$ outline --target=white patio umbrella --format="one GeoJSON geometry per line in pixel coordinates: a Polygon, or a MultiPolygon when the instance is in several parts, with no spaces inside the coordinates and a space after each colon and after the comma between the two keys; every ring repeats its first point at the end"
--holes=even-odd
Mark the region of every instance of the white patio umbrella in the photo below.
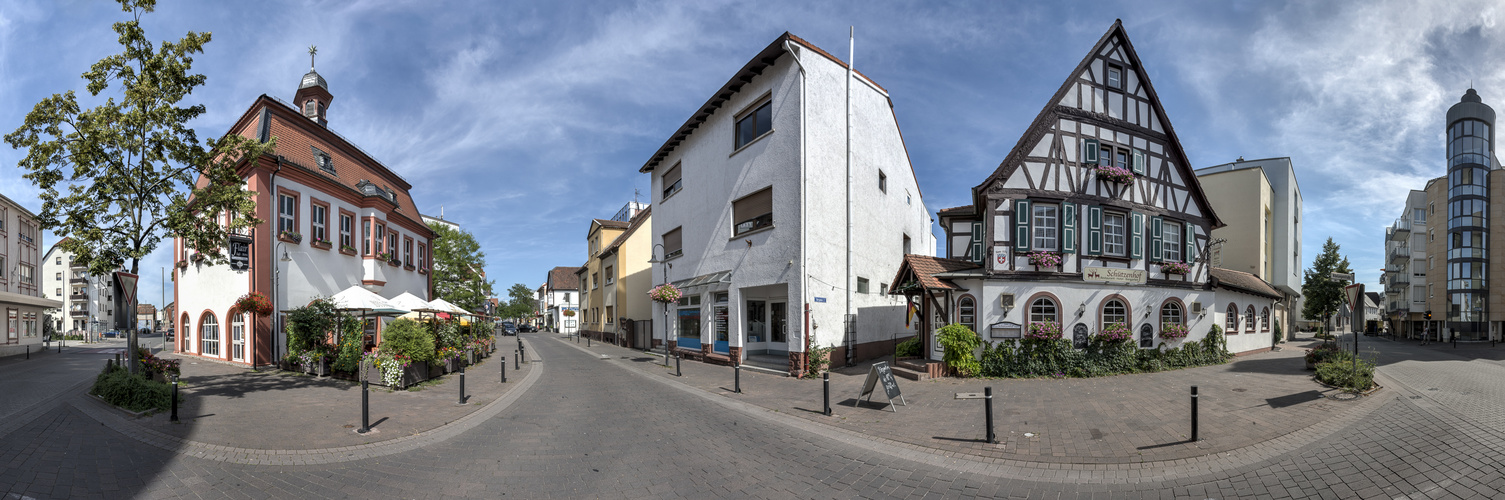
{"type": "Polygon", "coordinates": [[[471,315],[471,313],[441,298],[429,302],[430,306],[435,309],[455,314],[467,315],[471,315]]]}
{"type": "Polygon", "coordinates": [[[388,300],[374,293],[359,286],[353,286],[334,295],[331,299],[337,309],[351,311],[366,311],[381,316],[406,314],[409,310],[399,307],[388,300]]]}
{"type": "Polygon", "coordinates": [[[428,313],[447,312],[447,310],[440,309],[435,307],[426,301],[409,292],[404,293],[388,300],[393,305],[399,308],[405,309],[411,312],[402,316],[403,317],[413,319],[422,319],[421,313],[428,313]]]}

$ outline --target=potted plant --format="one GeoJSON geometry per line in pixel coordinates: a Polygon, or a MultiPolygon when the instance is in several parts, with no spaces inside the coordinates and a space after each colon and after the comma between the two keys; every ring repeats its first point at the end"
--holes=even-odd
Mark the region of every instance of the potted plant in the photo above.
{"type": "Polygon", "coordinates": [[[401,376],[403,387],[427,380],[429,372],[427,363],[433,359],[436,351],[433,339],[418,322],[407,319],[398,319],[388,324],[382,334],[381,350],[392,353],[394,358],[402,358],[403,364],[401,376]]]}
{"type": "Polygon", "coordinates": [[[671,283],[667,283],[652,288],[648,293],[653,301],[665,304],[677,303],[682,296],[682,292],[671,283]]]}
{"type": "Polygon", "coordinates": [[[1128,184],[1133,182],[1135,176],[1130,170],[1120,167],[1108,165],[1099,165],[1093,169],[1098,179],[1123,184],[1128,184]]]}
{"type": "Polygon", "coordinates": [[[1029,263],[1037,268],[1057,268],[1061,263],[1062,259],[1060,254],[1054,252],[1044,251],[1034,251],[1025,254],[1029,263]]]}
{"type": "Polygon", "coordinates": [[[1172,341],[1185,338],[1188,334],[1188,329],[1184,324],[1178,323],[1163,323],[1160,332],[1160,337],[1166,341],[1172,341]]]}
{"type": "Polygon", "coordinates": [[[283,231],[279,233],[279,239],[289,242],[294,243],[301,243],[302,238],[301,234],[295,231],[283,231]]]}
{"type": "Polygon", "coordinates": [[[274,312],[274,308],[269,298],[264,294],[260,292],[252,292],[242,296],[235,302],[234,307],[238,310],[251,313],[262,316],[269,316],[274,312]]]}
{"type": "Polygon", "coordinates": [[[341,244],[340,247],[340,252],[352,255],[356,254],[356,250],[353,246],[341,244]]]}
{"type": "Polygon", "coordinates": [[[1173,274],[1186,276],[1190,271],[1190,264],[1183,262],[1170,262],[1168,263],[1161,263],[1160,268],[1161,272],[1168,275],[1173,274]]]}
{"type": "Polygon", "coordinates": [[[180,260],[176,263],[177,267],[182,268],[186,268],[188,265],[188,260],[184,259],[185,260],[180,260]]]}
{"type": "Polygon", "coordinates": [[[329,376],[329,371],[328,358],[324,353],[316,350],[310,349],[303,352],[297,355],[297,360],[301,372],[318,376],[329,376]]]}

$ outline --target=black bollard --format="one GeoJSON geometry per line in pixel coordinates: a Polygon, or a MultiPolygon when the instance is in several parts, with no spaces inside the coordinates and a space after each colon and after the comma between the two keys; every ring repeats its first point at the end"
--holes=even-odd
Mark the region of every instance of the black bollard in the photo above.
{"type": "Polygon", "coordinates": [[[500,369],[501,377],[501,383],[506,383],[506,373],[505,356],[503,355],[500,359],[500,363],[501,371],[500,369]]]}
{"type": "Polygon", "coordinates": [[[985,387],[984,396],[986,428],[986,439],[988,444],[997,444],[995,431],[993,423],[993,415],[992,392],[991,387],[985,387]]]}
{"type": "Polygon", "coordinates": [[[675,360],[676,376],[678,377],[682,376],[681,367],[681,357],[676,354],[675,356],[675,360]]]}
{"type": "Polygon", "coordinates": [[[740,364],[734,366],[734,393],[742,393],[740,386],[740,364]]]}
{"type": "Polygon", "coordinates": [[[829,372],[822,372],[823,386],[823,414],[826,416],[832,416],[832,411],[830,403],[830,389],[829,372]]]}
{"type": "Polygon", "coordinates": [[[459,404],[463,405],[466,404],[465,387],[465,365],[461,364],[459,375],[459,404]]]}
{"type": "Polygon", "coordinates": [[[521,360],[520,353],[517,349],[514,352],[515,369],[521,370],[521,360]]]}
{"type": "Polygon", "coordinates": [[[589,347],[591,346],[591,339],[588,335],[586,338],[586,346],[589,347]]]}
{"type": "Polygon", "coordinates": [[[1191,441],[1198,441],[1198,386],[1191,386],[1191,441]]]}
{"type": "Polygon", "coordinates": [[[174,374],[172,382],[172,394],[171,409],[170,422],[179,422],[178,411],[178,393],[179,385],[178,376],[174,374]]]}
{"type": "Polygon", "coordinates": [[[362,434],[366,434],[370,431],[369,420],[369,383],[368,379],[363,378],[362,383],[362,425],[358,432],[362,434]]]}

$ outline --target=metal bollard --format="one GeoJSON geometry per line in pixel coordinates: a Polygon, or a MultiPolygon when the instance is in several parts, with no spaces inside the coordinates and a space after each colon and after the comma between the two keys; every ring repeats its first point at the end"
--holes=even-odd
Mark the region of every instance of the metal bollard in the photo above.
{"type": "Polygon", "coordinates": [[[178,411],[178,397],[179,383],[178,376],[174,374],[172,382],[172,396],[171,409],[170,422],[179,422],[178,411]]]}
{"type": "Polygon", "coordinates": [[[986,439],[989,444],[997,444],[996,435],[993,422],[993,413],[992,392],[991,387],[985,387],[984,393],[985,405],[986,433],[986,439]]]}
{"type": "Polygon", "coordinates": [[[362,379],[362,425],[358,432],[362,434],[366,434],[370,431],[369,420],[369,380],[364,378],[362,379]]]}
{"type": "Polygon", "coordinates": [[[823,386],[823,415],[828,416],[832,416],[832,411],[830,403],[830,387],[829,372],[822,372],[823,386]]]}
{"type": "Polygon", "coordinates": [[[500,358],[500,363],[501,371],[500,369],[501,377],[501,383],[506,383],[506,372],[505,355],[500,358]]]}
{"type": "Polygon", "coordinates": [[[674,360],[675,358],[675,362],[676,376],[678,377],[682,376],[681,367],[681,357],[676,354],[674,360]]]}
{"type": "Polygon", "coordinates": [[[459,404],[463,405],[466,404],[465,387],[465,365],[462,363],[460,367],[459,376],[459,404]]]}
{"type": "Polygon", "coordinates": [[[1198,441],[1198,386],[1191,386],[1191,441],[1198,441]]]}
{"type": "Polygon", "coordinates": [[[734,366],[734,393],[742,393],[740,386],[740,364],[734,366]]]}
{"type": "Polygon", "coordinates": [[[586,346],[589,347],[591,346],[591,338],[588,336],[586,336],[586,346]]]}
{"type": "Polygon", "coordinates": [[[514,350],[514,358],[516,369],[520,370],[521,366],[521,360],[520,353],[518,350],[514,350]]]}

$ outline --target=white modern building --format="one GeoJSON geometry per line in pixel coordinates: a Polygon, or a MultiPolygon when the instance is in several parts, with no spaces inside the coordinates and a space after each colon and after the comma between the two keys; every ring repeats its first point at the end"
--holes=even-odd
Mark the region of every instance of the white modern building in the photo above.
{"type": "Polygon", "coordinates": [[[0,357],[21,354],[37,349],[43,344],[42,319],[47,312],[63,308],[63,301],[50,299],[48,293],[55,291],[44,288],[54,282],[40,279],[42,235],[34,214],[7,197],[0,195],[0,303],[6,324],[5,332],[0,339],[0,357]]]}
{"type": "Polygon", "coordinates": [[[542,300],[539,307],[543,315],[541,324],[536,325],[541,329],[572,335],[578,331],[581,319],[580,314],[581,300],[578,272],[583,268],[575,266],[561,266],[550,269],[542,289],[542,300]]]}
{"type": "Polygon", "coordinates": [[[1411,190],[1407,195],[1405,203],[1400,215],[1386,230],[1385,243],[1386,266],[1384,279],[1385,311],[1389,330],[1399,336],[1407,338],[1418,338],[1425,332],[1427,320],[1425,314],[1427,309],[1428,261],[1427,247],[1428,225],[1428,203],[1427,192],[1420,190],[1411,190]]]}
{"type": "Polygon", "coordinates": [[[1279,295],[1269,284],[1248,272],[1213,268],[1204,259],[1212,230],[1224,226],[1202,190],[1144,67],[1121,23],[1116,21],[1076,66],[995,170],[985,173],[971,192],[973,204],[939,211],[948,242],[945,258],[908,255],[895,279],[895,291],[920,308],[928,359],[938,362],[943,354],[933,332],[948,323],[962,323],[992,342],[1016,341],[1030,331],[1056,332],[1080,346],[1111,327],[1128,329],[1141,349],[1171,348],[1204,338],[1220,323],[1230,352],[1269,350],[1274,342],[1269,315],[1279,295]]]}
{"type": "Polygon", "coordinates": [[[1233,162],[1196,170],[1196,175],[1212,207],[1221,217],[1226,226],[1213,230],[1210,260],[1213,266],[1250,273],[1273,285],[1282,295],[1274,313],[1287,339],[1295,331],[1302,314],[1301,288],[1303,279],[1302,246],[1302,197],[1290,157],[1279,157],[1255,160],[1238,159],[1233,162]]]}
{"type": "Polygon", "coordinates": [[[43,259],[41,277],[43,294],[63,302],[64,306],[53,317],[57,331],[63,334],[78,334],[90,338],[96,338],[105,331],[115,329],[113,304],[115,292],[114,281],[111,276],[92,276],[84,266],[75,264],[72,253],[62,248],[62,243],[69,238],[64,238],[50,247],[43,259]]]}
{"type": "Polygon", "coordinates": [[[803,369],[807,346],[834,347],[833,365],[890,354],[893,342],[915,334],[904,322],[904,303],[884,293],[896,262],[906,253],[934,254],[936,242],[887,90],[836,57],[786,32],[745,63],[674,131],[639,170],[652,175],[654,223],[652,284],[659,285],[665,277],[686,293],[677,305],[653,307],[654,335],[688,357],[723,363],[747,362],[797,372],[803,369]]]}
{"type": "MultiPolygon", "coordinates": [[[[265,141],[277,137],[276,151],[239,167],[254,197],[256,218],[264,221],[247,234],[231,236],[228,246],[229,265],[210,265],[179,241],[175,242],[176,265],[174,291],[178,353],[252,366],[269,365],[287,355],[285,332],[270,318],[235,310],[236,299],[252,291],[267,295],[278,312],[302,306],[317,297],[330,297],[350,287],[358,285],[389,299],[407,292],[425,300],[430,300],[430,231],[409,193],[410,184],[370,155],[328,128],[327,113],[332,96],[324,79],[312,70],[303,76],[292,105],[262,94],[227,132],[265,141]]],[[[367,347],[379,342],[380,323],[370,320],[366,326],[367,347]]]]}

